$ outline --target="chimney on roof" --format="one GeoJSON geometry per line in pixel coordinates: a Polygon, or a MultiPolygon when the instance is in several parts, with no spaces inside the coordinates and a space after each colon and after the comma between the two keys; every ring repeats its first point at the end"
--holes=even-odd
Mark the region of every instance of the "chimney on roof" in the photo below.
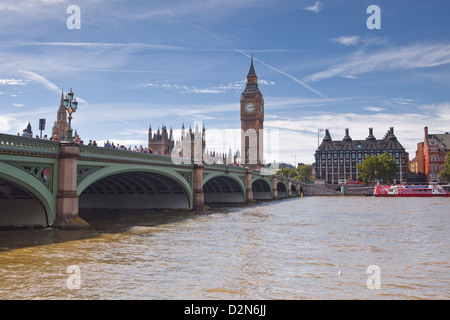
{"type": "Polygon", "coordinates": [[[373,135],[373,128],[369,128],[369,136],[365,139],[368,140],[375,140],[375,137],[373,135]]]}
{"type": "Polygon", "coordinates": [[[351,137],[349,135],[349,130],[347,127],[345,130],[345,135],[343,139],[344,140],[351,140],[351,137]]]}
{"type": "Polygon", "coordinates": [[[394,134],[394,127],[390,127],[390,128],[387,133],[385,137],[386,140],[386,138],[391,139],[396,139],[395,135],[394,134]]]}
{"type": "Polygon", "coordinates": [[[329,132],[329,129],[325,129],[325,135],[323,139],[323,141],[330,141],[332,140],[329,132]]]}
{"type": "Polygon", "coordinates": [[[426,126],[424,128],[424,132],[426,138],[428,135],[428,127],[426,126]]]}

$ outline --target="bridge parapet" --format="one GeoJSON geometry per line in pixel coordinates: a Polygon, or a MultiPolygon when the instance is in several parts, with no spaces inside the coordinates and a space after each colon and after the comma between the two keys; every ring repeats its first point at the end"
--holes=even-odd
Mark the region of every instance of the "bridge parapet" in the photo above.
{"type": "Polygon", "coordinates": [[[0,153],[15,154],[25,155],[44,156],[48,156],[57,157],[59,153],[59,142],[33,138],[10,135],[4,134],[0,134],[0,153]]]}
{"type": "Polygon", "coordinates": [[[209,170],[225,172],[226,173],[233,173],[245,175],[247,169],[243,167],[239,167],[230,165],[222,164],[205,164],[205,169],[209,170]]]}

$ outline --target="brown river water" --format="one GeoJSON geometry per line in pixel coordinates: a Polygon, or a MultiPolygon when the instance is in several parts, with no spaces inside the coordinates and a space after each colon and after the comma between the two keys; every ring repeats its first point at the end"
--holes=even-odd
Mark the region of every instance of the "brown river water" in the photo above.
{"type": "Polygon", "coordinates": [[[130,212],[83,212],[79,215],[91,224],[91,229],[79,231],[63,231],[50,228],[45,229],[0,231],[0,299],[221,299],[241,300],[280,299],[287,300],[310,299],[450,299],[450,257],[449,252],[450,198],[405,198],[389,199],[366,197],[306,197],[246,206],[215,208],[203,214],[178,211],[130,212]]]}

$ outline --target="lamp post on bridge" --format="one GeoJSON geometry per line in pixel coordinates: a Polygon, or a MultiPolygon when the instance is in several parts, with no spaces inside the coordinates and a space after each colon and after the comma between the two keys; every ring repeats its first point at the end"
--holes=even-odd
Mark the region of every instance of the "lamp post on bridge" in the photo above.
{"type": "Polygon", "coordinates": [[[78,104],[75,97],[71,87],[69,93],[67,93],[65,98],[64,100],[64,104],[65,108],[68,113],[68,120],[69,120],[68,124],[68,128],[66,131],[66,141],[72,142],[73,140],[72,130],[71,125],[72,113],[76,112],[78,104]]]}

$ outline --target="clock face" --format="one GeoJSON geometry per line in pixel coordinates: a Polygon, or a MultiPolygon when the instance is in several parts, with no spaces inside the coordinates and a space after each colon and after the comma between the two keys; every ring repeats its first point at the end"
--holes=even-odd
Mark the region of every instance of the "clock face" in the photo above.
{"type": "Polygon", "coordinates": [[[245,111],[248,113],[252,113],[255,109],[255,108],[254,104],[250,103],[247,103],[245,106],[245,111]]]}

